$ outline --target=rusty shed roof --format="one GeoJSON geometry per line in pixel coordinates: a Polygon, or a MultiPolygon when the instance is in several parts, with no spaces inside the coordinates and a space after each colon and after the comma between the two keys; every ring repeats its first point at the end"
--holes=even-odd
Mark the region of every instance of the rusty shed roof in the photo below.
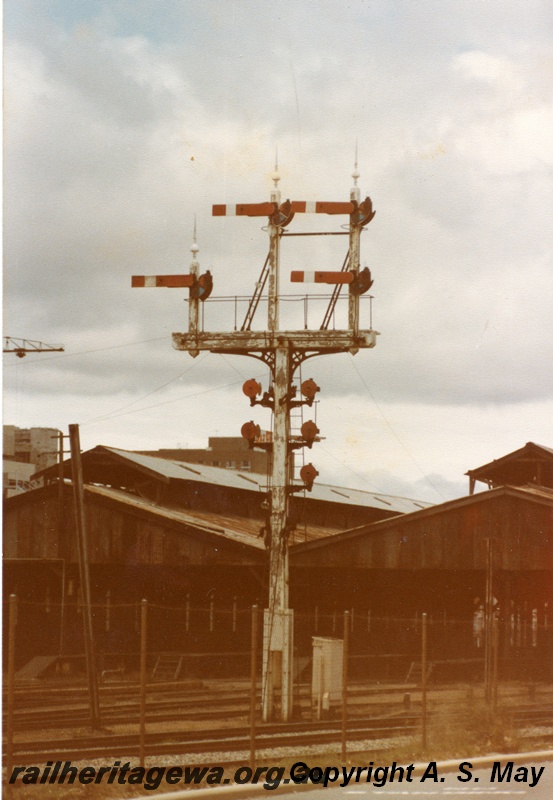
{"type": "MultiPolygon", "coordinates": [[[[222,486],[229,488],[257,492],[266,492],[267,482],[265,476],[249,472],[243,472],[199,464],[191,464],[101,445],[83,454],[83,468],[86,469],[85,480],[97,483],[109,482],[109,470],[117,465],[122,466],[127,463],[145,474],[163,481],[185,480],[222,486]]],[[[430,507],[431,503],[403,497],[322,484],[316,482],[311,492],[306,494],[306,499],[360,507],[375,508],[395,514],[403,514],[430,507]]],[[[58,466],[56,465],[36,474],[36,477],[57,477],[58,466]]],[[[64,464],[65,474],[69,475],[69,459],[64,464]]]]}
{"type": "MultiPolygon", "coordinates": [[[[330,539],[325,541],[307,542],[299,544],[294,548],[297,563],[306,563],[302,555],[308,556],[316,551],[324,551],[326,547],[334,550],[337,546],[343,557],[343,546],[356,540],[370,542],[380,539],[389,532],[404,530],[416,522],[422,522],[421,535],[426,535],[425,523],[427,526],[433,518],[440,519],[450,512],[491,502],[497,499],[510,497],[520,500],[530,502],[545,509],[550,523],[546,528],[547,536],[543,537],[543,530],[536,533],[542,539],[545,546],[547,537],[550,544],[553,531],[553,490],[533,485],[522,487],[504,486],[488,491],[455,499],[415,512],[371,523],[338,533],[330,539]]],[[[551,566],[551,558],[546,565],[542,562],[542,567],[546,568],[551,566]]],[[[530,523],[526,517],[526,525],[530,523]]]]}
{"type": "MultiPolygon", "coordinates": [[[[127,492],[109,487],[85,485],[85,491],[90,496],[94,496],[110,500],[136,510],[144,512],[195,528],[199,531],[233,540],[265,551],[264,539],[260,535],[260,521],[232,515],[224,515],[211,512],[177,508],[165,506],[127,492]]],[[[291,544],[313,540],[336,534],[336,529],[310,525],[292,532],[290,539],[291,544]]]]}
{"type": "Polygon", "coordinates": [[[471,479],[471,483],[480,481],[494,487],[502,485],[524,485],[530,483],[553,488],[553,449],[528,441],[522,448],[465,473],[471,479]]]}

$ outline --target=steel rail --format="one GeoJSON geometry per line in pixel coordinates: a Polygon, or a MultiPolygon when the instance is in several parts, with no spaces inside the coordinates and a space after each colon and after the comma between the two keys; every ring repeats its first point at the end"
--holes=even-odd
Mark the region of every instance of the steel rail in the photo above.
{"type": "MultiPolygon", "coordinates": [[[[80,740],[72,739],[32,743],[16,743],[14,757],[17,763],[39,763],[44,760],[78,760],[88,758],[98,758],[137,754],[138,746],[138,734],[111,735],[107,734],[103,736],[89,737],[80,740]]],[[[249,749],[249,730],[244,728],[231,731],[227,729],[224,736],[210,736],[209,732],[185,734],[181,733],[151,733],[146,736],[147,755],[197,754],[219,752],[229,753],[249,749]]],[[[332,726],[317,724],[308,729],[301,726],[297,731],[288,726],[281,732],[259,728],[256,743],[258,748],[267,748],[327,744],[340,740],[340,730],[335,721],[332,726]]],[[[418,721],[414,716],[408,723],[392,725],[382,720],[380,725],[366,723],[361,727],[353,726],[348,730],[348,737],[352,740],[390,738],[409,735],[417,729],[418,721]]]]}

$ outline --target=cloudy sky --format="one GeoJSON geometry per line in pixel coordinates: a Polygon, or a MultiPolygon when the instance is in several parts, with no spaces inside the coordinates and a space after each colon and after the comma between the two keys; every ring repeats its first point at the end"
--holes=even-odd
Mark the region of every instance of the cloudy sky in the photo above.
{"type": "MultiPolygon", "coordinates": [[[[381,333],[375,350],[311,360],[302,370],[322,387],[316,417],[325,440],[308,455],[320,471],[320,481],[438,501],[466,493],[465,471],[533,441],[553,447],[552,82],[553,10],[545,0],[369,0],[293,0],[274,3],[244,0],[4,0],[4,335],[64,345],[65,353],[4,357],[4,422],[24,427],[81,425],[82,448],[103,444],[131,449],[206,445],[208,435],[238,435],[241,424],[253,417],[264,428],[271,426],[268,410],[250,409],[240,384],[253,375],[267,385],[266,369],[254,359],[205,354],[195,359],[171,348],[171,332],[187,330],[186,290],[130,290],[130,275],[188,271],[195,215],[201,267],[213,272],[217,297],[251,293],[268,249],[263,219],[212,219],[211,203],[259,202],[268,199],[277,147],[283,199],[348,200],[357,141],[361,192],[371,196],[378,214],[362,236],[362,260],[373,272],[373,325],[381,333]]],[[[289,269],[340,269],[345,253],[346,237],[284,239],[282,250],[282,292],[298,292],[289,282],[289,269]]],[[[207,303],[205,329],[233,330],[234,304],[207,303]]],[[[348,219],[295,217],[291,231],[336,230],[348,219]]],[[[289,326],[303,326],[303,305],[290,302],[286,312],[289,326]]],[[[318,328],[325,305],[312,301],[308,324],[318,328]]],[[[260,307],[254,327],[263,329],[265,308],[260,307]]],[[[246,308],[238,304],[239,325],[246,308]]]]}

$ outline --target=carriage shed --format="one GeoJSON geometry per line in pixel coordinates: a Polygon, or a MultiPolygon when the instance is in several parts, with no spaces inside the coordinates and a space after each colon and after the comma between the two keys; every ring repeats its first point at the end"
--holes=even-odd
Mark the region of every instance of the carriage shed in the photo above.
{"type": "MultiPolygon", "coordinates": [[[[153,647],[161,651],[174,649],[199,650],[243,649],[249,635],[249,614],[252,603],[266,604],[267,562],[263,531],[267,521],[266,477],[259,475],[181,462],[100,446],[82,454],[88,545],[94,615],[100,649],[129,651],[137,647],[137,608],[143,596],[158,609],[155,623],[150,626],[153,647]]],[[[63,463],[64,483],[58,465],[36,474],[46,485],[6,500],[4,507],[4,597],[15,591],[20,600],[20,642],[18,659],[25,660],[37,654],[82,652],[81,603],[72,486],[68,480],[72,466],[69,459],[63,463]]],[[[334,535],[355,525],[380,520],[426,507],[427,503],[381,494],[320,485],[291,499],[291,511],[296,527],[290,535],[290,545],[334,535]]]]}
{"type": "MultiPolygon", "coordinates": [[[[308,654],[312,635],[340,635],[340,618],[345,609],[352,610],[354,653],[393,656],[418,651],[421,611],[442,622],[447,635],[439,638],[439,658],[481,657],[472,640],[472,617],[485,596],[489,563],[491,569],[496,610],[501,620],[504,661],[524,668],[529,659],[551,672],[553,613],[553,487],[536,484],[537,477],[544,481],[553,451],[531,443],[502,460],[502,479],[510,483],[434,506],[409,499],[314,484],[313,493],[292,498],[296,529],[290,536],[290,603],[296,614],[296,642],[299,654],[308,654]],[[535,468],[520,470],[531,456],[535,468]]],[[[99,648],[107,652],[135,652],[138,645],[138,605],[143,596],[152,604],[151,647],[159,651],[245,652],[249,638],[250,605],[266,603],[267,561],[262,532],[267,513],[264,477],[173,461],[100,446],[82,455],[94,612],[99,648]]],[[[57,465],[41,473],[47,485],[6,500],[4,511],[4,596],[15,591],[21,600],[18,657],[21,663],[37,654],[82,652],[82,629],[71,483],[59,483],[57,465]]],[[[497,461],[471,472],[490,486],[497,461]]],[[[70,462],[64,462],[64,477],[70,476],[70,462]]]]}
{"type": "Polygon", "coordinates": [[[301,575],[303,604],[318,605],[318,613],[330,615],[333,608],[355,610],[358,635],[365,640],[367,652],[392,652],[410,637],[415,650],[422,611],[427,613],[436,631],[438,621],[444,633],[436,638],[434,658],[475,661],[481,653],[473,639],[475,615],[485,602],[487,581],[491,581],[494,612],[499,620],[503,663],[516,678],[531,675],[553,679],[553,488],[529,485],[525,486],[502,486],[401,516],[352,529],[325,540],[300,543],[291,551],[292,574],[301,575]],[[385,630],[376,631],[375,619],[387,620],[385,630]]]}

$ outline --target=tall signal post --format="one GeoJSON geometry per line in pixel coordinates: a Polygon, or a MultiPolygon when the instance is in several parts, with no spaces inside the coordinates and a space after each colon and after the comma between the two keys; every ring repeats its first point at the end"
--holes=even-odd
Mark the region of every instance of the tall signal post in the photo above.
{"type": "Polygon", "coordinates": [[[316,356],[344,352],[357,353],[359,349],[375,347],[377,332],[372,329],[359,330],[359,299],[372,285],[370,270],[360,268],[360,237],[362,229],[375,216],[370,198],[361,199],[357,183],[359,176],[356,163],[353,175],[354,182],[348,202],[326,202],[282,201],[278,185],[280,177],[275,166],[270,201],[256,204],[213,205],[213,216],[268,217],[269,252],[241,329],[226,333],[211,333],[200,329],[200,304],[211,294],[212,280],[210,272],[200,275],[195,236],[192,248],[193,257],[189,275],[133,276],[132,285],[136,287],[159,286],[190,288],[188,333],[173,333],[173,346],[195,357],[202,351],[249,356],[262,360],[270,369],[273,386],[258,399],[262,387],[253,379],[244,383],[244,393],[250,397],[250,404],[270,407],[273,413],[273,427],[270,443],[259,438],[260,430],[253,422],[244,425],[241,431],[252,447],[262,447],[270,452],[271,471],[268,491],[269,511],[265,537],[269,558],[268,603],[264,613],[262,707],[264,721],[279,716],[284,722],[292,716],[293,662],[293,611],[289,606],[289,578],[288,537],[292,528],[289,517],[289,499],[292,492],[311,490],[317,471],[311,464],[305,465],[300,473],[304,486],[295,484],[291,480],[291,453],[294,448],[312,445],[318,432],[314,423],[309,422],[302,426],[302,436],[290,439],[290,410],[301,405],[311,406],[318,388],[311,380],[303,382],[301,389],[304,400],[296,399],[297,390],[293,383],[295,372],[306,359],[316,356]],[[308,213],[349,216],[349,242],[348,253],[340,271],[292,272],[291,282],[317,282],[335,286],[321,329],[280,331],[279,326],[279,306],[280,250],[282,237],[288,235],[287,228],[295,214],[308,213]],[[348,329],[328,330],[340,289],[348,285],[348,329]],[[267,283],[268,316],[266,330],[252,331],[251,326],[259,301],[267,283]]]}

